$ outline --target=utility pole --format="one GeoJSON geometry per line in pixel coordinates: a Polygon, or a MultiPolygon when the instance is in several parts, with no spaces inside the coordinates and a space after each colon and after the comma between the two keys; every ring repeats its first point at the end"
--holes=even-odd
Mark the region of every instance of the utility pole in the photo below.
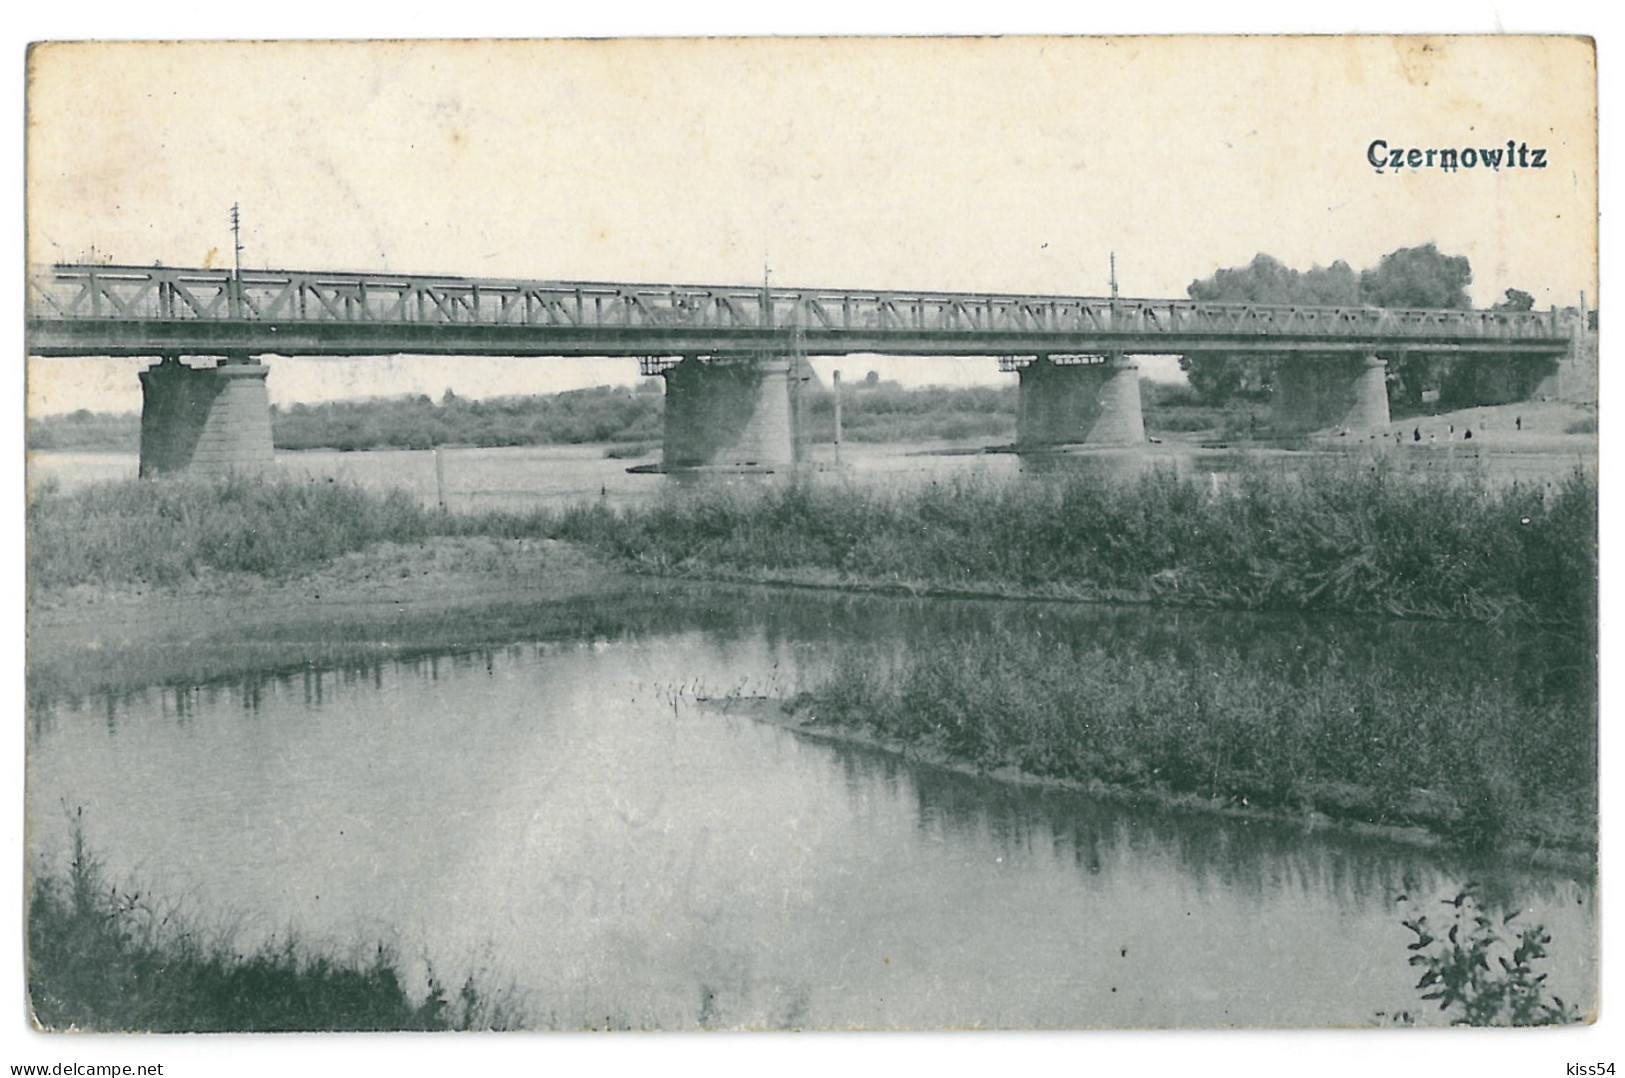
{"type": "Polygon", "coordinates": [[[238,203],[234,202],[231,208],[230,217],[233,241],[234,268],[228,291],[229,305],[233,317],[241,317],[242,311],[241,265],[240,258],[243,248],[240,242],[240,216],[238,203]]]}
{"type": "Polygon", "coordinates": [[[840,370],[835,370],[832,377],[834,418],[834,443],[835,463],[838,468],[841,460],[842,426],[841,383],[841,374],[840,370]]]}
{"type": "Polygon", "coordinates": [[[767,328],[772,328],[774,321],[774,313],[770,287],[770,269],[767,255],[764,253],[763,284],[762,295],[763,325],[767,328]]]}
{"type": "Polygon", "coordinates": [[[1119,294],[1115,266],[1115,251],[1110,253],[1110,295],[1113,300],[1118,299],[1119,294]]]}
{"type": "Polygon", "coordinates": [[[234,277],[240,279],[241,271],[240,258],[243,248],[240,242],[240,216],[238,203],[234,202],[231,208],[230,214],[233,237],[234,259],[234,277]]]}

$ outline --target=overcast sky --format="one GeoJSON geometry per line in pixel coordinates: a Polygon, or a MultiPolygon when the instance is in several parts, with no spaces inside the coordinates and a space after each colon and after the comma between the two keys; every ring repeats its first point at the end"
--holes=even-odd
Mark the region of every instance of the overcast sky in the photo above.
{"type": "MultiPolygon", "coordinates": [[[[760,281],[765,261],[782,285],[1104,293],[1113,250],[1124,295],[1181,297],[1191,280],[1267,252],[1300,269],[1342,259],[1361,269],[1395,248],[1429,242],[1472,260],[1474,304],[1489,305],[1509,286],[1533,292],[1539,305],[1596,302],[1594,65],[1590,47],[1574,39],[1489,37],[1465,39],[1295,38],[647,41],[527,43],[65,45],[33,53],[29,105],[29,258],[37,263],[97,256],[137,264],[230,264],[229,205],[242,204],[245,266],[709,283],[760,281]],[[1504,147],[1508,139],[1545,149],[1546,169],[1375,172],[1366,155],[1374,138],[1395,147],[1504,147]]],[[[280,400],[404,392],[529,392],[637,378],[630,362],[272,360],[271,393],[280,400]]],[[[31,363],[32,409],[138,408],[133,364],[57,360],[31,363]]],[[[886,368],[914,382],[997,378],[988,363],[929,366],[916,361],[886,368]]]]}

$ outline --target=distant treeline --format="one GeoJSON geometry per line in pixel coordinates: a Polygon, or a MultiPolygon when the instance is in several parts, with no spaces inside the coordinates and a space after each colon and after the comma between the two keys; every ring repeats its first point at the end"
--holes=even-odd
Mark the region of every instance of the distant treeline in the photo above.
{"type": "MultiPolygon", "coordinates": [[[[448,391],[437,403],[427,395],[277,406],[272,411],[273,442],[279,450],[429,449],[437,445],[507,446],[603,443],[652,443],[661,440],[663,399],[651,381],[634,389],[599,387],[549,395],[470,400],[448,391]]],[[[864,443],[983,440],[1014,441],[1018,394],[1016,385],[906,389],[892,382],[877,381],[846,386],[842,391],[843,440],[864,443]]],[[[1157,434],[1213,430],[1232,438],[1267,430],[1268,405],[1240,400],[1216,404],[1203,403],[1187,386],[1146,381],[1141,388],[1148,432],[1157,434]]],[[[138,451],[141,424],[137,415],[79,412],[28,420],[27,447],[35,451],[138,451]]],[[[829,443],[834,437],[834,393],[827,387],[809,387],[802,398],[808,438],[817,443],[829,443]]]]}
{"type": "Polygon", "coordinates": [[[660,440],[662,399],[651,382],[635,390],[601,387],[537,396],[517,396],[478,400],[462,398],[448,390],[438,403],[425,396],[290,405],[276,409],[272,416],[273,442],[278,449],[335,449],[339,450],[424,449],[450,444],[490,447],[642,441],[660,440]]]}
{"type": "Polygon", "coordinates": [[[79,451],[111,451],[134,452],[138,450],[140,435],[140,415],[132,413],[97,413],[82,409],[68,414],[28,419],[26,425],[26,448],[30,450],[66,452],[79,451]]]}

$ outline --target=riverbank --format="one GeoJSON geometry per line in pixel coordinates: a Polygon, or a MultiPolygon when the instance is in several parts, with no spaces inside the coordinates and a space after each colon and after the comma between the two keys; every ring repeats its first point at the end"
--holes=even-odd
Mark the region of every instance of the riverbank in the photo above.
{"type": "Polygon", "coordinates": [[[337,557],[316,568],[279,579],[253,573],[208,571],[174,584],[82,584],[31,590],[28,608],[28,687],[31,698],[84,697],[161,685],[195,685],[302,668],[343,667],[589,631],[603,603],[638,584],[577,547],[554,540],[439,536],[408,543],[382,542],[337,557]]]}
{"type": "MultiPolygon", "coordinates": [[[[908,761],[911,765],[925,766],[1006,784],[1074,792],[1098,800],[1131,805],[1153,805],[1171,811],[1292,826],[1307,831],[1330,830],[1423,848],[1462,847],[1464,814],[1462,802],[1421,788],[1409,791],[1397,799],[1370,787],[1347,783],[1304,784],[1294,805],[1257,801],[1243,795],[1216,795],[1170,789],[1166,784],[1110,782],[1100,778],[1064,778],[1007,765],[989,768],[969,761],[942,748],[881,733],[872,725],[832,721],[807,700],[733,697],[700,701],[722,713],[778,727],[813,741],[864,746],[908,761]]],[[[1587,874],[1596,872],[1596,829],[1554,814],[1524,817],[1515,824],[1516,835],[1498,834],[1497,856],[1548,869],[1587,874]]]]}
{"type": "Polygon", "coordinates": [[[999,483],[976,477],[954,478],[907,490],[799,483],[758,491],[723,490],[621,511],[604,505],[575,506],[550,523],[549,534],[584,544],[635,570],[656,575],[934,594],[977,595],[1481,621],[1593,624],[1596,610],[1596,479],[1577,470],[1555,485],[1493,484],[1483,475],[1403,471],[1380,456],[1304,460],[1295,472],[1244,461],[1222,481],[1156,469],[1116,477],[1085,470],[999,483]]]}
{"type": "MultiPolygon", "coordinates": [[[[1162,472],[1115,480],[1085,475],[998,484],[965,480],[908,492],[798,484],[763,490],[698,492],[634,510],[587,505],[560,512],[453,514],[425,510],[403,497],[295,481],[128,484],[41,495],[30,507],[28,692],[35,701],[255,678],[303,669],[349,668],[527,640],[591,638],[694,612],[657,594],[670,577],[932,595],[1129,600],[1166,606],[1445,618],[1563,626],[1582,656],[1594,652],[1595,484],[1579,473],[1554,492],[1433,475],[1401,476],[1347,462],[1289,474],[1247,469],[1221,489],[1162,472]]],[[[1468,847],[1510,840],[1574,851],[1595,843],[1595,710],[1586,693],[1435,681],[1390,682],[1388,672],[1296,662],[1279,668],[1207,650],[1159,665],[1015,634],[910,643],[903,667],[879,671],[868,656],[847,657],[828,684],[803,698],[824,723],[864,730],[984,772],[1015,773],[1426,830],[1468,847]]]]}
{"type": "Polygon", "coordinates": [[[977,596],[1571,625],[1588,635],[1596,623],[1596,486],[1579,472],[1557,487],[1496,486],[1445,474],[1399,475],[1352,459],[1291,475],[1257,467],[1233,473],[1222,487],[1160,471],[1115,480],[1088,474],[1000,483],[967,479],[911,490],[796,484],[764,489],[683,492],[651,506],[616,509],[595,502],[560,511],[455,514],[424,509],[404,495],[291,479],[210,483],[116,483],[35,494],[28,512],[28,682],[34,694],[109,692],[158,683],[194,683],[256,671],[372,661],[418,652],[502,643],[550,624],[540,605],[559,607],[560,631],[586,617],[593,599],[642,582],[678,578],[924,596],[977,596]]]}

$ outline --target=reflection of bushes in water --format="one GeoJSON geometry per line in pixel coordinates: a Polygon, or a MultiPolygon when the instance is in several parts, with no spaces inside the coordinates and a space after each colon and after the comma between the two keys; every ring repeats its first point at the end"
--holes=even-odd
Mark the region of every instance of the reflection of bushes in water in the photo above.
{"type": "Polygon", "coordinates": [[[1388,670],[1352,667],[1334,656],[1302,669],[1261,668],[1222,657],[1206,665],[1161,664],[1092,647],[1012,634],[967,634],[964,638],[918,644],[888,664],[854,648],[796,702],[818,722],[864,728],[987,770],[1010,766],[1034,775],[1265,805],[1303,807],[1382,823],[1425,821],[1470,846],[1504,834],[1555,833],[1584,842],[1595,818],[1595,720],[1590,708],[1564,697],[1533,703],[1496,683],[1461,679],[1396,680],[1388,670]]]}
{"type": "Polygon", "coordinates": [[[488,995],[469,978],[453,996],[431,975],[425,999],[409,998],[395,957],[381,945],[369,959],[338,960],[311,952],[294,939],[244,955],[225,933],[210,941],[180,914],[156,907],[150,895],[109,886],[75,819],[72,859],[65,874],[41,874],[32,880],[28,914],[28,990],[34,1017],[46,1029],[176,1032],[235,1031],[410,1030],[502,1028],[513,1023],[509,1005],[488,995]]]}
{"type": "MultiPolygon", "coordinates": [[[[1207,812],[1183,812],[1080,795],[1074,792],[990,780],[941,768],[915,766],[897,755],[857,744],[832,743],[829,749],[842,766],[849,794],[866,808],[877,788],[909,801],[922,829],[954,842],[992,840],[996,846],[1038,857],[1048,856],[1089,876],[1132,870],[1136,862],[1177,865],[1182,877],[1202,887],[1217,885],[1254,899],[1285,892],[1313,895],[1353,911],[1405,889],[1442,889],[1464,866],[1460,857],[1347,834],[1318,832],[1308,836],[1297,823],[1230,819],[1207,812]]],[[[1492,878],[1504,900],[1554,901],[1557,885],[1551,877],[1509,871],[1500,871],[1492,878]]]]}
{"type": "Polygon", "coordinates": [[[1594,620],[1596,569],[1595,482],[1577,472],[1555,491],[1438,474],[1400,475],[1381,463],[1360,466],[1350,462],[1285,475],[1260,467],[1243,470],[1221,489],[1160,470],[1118,481],[1088,474],[1001,484],[964,478],[906,491],[798,484],[754,493],[714,492],[624,511],[595,506],[566,511],[550,531],[560,538],[583,541],[653,571],[793,574],[824,570],[850,581],[1092,597],[1122,595],[1178,604],[1494,619],[1504,617],[1585,623],[1594,620]]]}

